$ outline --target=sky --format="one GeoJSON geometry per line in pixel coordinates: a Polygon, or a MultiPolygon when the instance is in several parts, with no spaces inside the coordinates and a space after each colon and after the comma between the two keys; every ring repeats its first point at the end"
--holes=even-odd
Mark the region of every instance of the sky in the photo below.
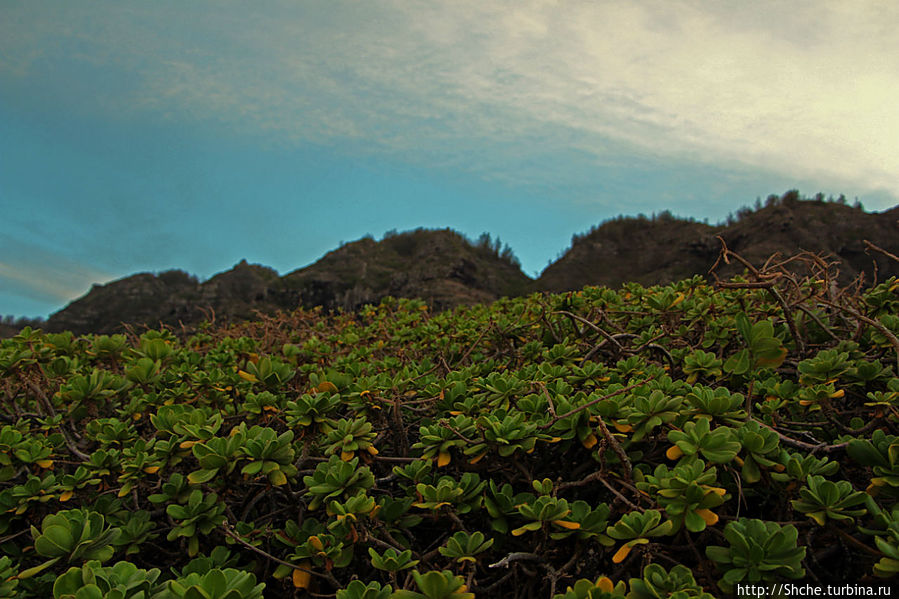
{"type": "Polygon", "coordinates": [[[312,263],[344,242],[396,230],[450,227],[474,239],[486,231],[512,248],[526,274],[534,277],[569,247],[572,236],[617,215],[661,212],[718,222],[740,207],[791,189],[859,199],[868,210],[879,211],[899,204],[899,3],[861,0],[732,1],[684,0],[455,1],[237,0],[0,0],[0,315],[46,317],[100,284],[135,273],[182,269],[205,279],[245,259],[286,273],[312,263]]]}

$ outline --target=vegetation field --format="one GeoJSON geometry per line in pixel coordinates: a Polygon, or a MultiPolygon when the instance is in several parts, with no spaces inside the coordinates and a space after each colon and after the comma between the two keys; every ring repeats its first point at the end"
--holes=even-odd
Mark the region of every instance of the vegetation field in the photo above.
{"type": "Polygon", "coordinates": [[[78,337],[26,329],[0,346],[0,597],[169,598],[335,597],[339,599],[598,598],[724,597],[734,594],[735,584],[784,581],[875,583],[899,573],[899,377],[899,284],[894,278],[868,288],[840,288],[826,262],[806,255],[807,277],[801,278],[775,264],[714,285],[699,277],[663,287],[584,288],[581,292],[531,296],[433,314],[422,301],[389,299],[355,313],[299,311],[226,328],[207,326],[191,333],[161,329],[126,335],[78,337]]]}

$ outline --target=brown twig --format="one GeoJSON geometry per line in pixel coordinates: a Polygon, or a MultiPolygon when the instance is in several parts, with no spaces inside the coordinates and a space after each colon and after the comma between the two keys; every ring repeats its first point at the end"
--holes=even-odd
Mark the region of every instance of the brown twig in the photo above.
{"type": "Polygon", "coordinates": [[[880,322],[874,319],[870,318],[851,308],[819,298],[819,302],[849,314],[858,320],[873,327],[886,337],[889,342],[893,345],[896,355],[897,368],[899,368],[899,338],[894,334],[880,322]]]}
{"type": "Polygon", "coordinates": [[[641,386],[656,378],[657,375],[651,375],[642,381],[620,389],[582,405],[552,419],[538,428],[545,429],[549,428],[558,421],[568,417],[586,409],[600,402],[625,393],[641,386]]]}
{"type": "Polygon", "coordinates": [[[899,257],[882,248],[881,248],[867,240],[862,240],[867,249],[875,251],[899,263],[899,257]]]}

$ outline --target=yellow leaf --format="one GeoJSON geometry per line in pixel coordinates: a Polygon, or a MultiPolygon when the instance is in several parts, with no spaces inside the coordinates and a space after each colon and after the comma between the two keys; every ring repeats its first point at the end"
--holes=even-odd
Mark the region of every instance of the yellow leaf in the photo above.
{"type": "Polygon", "coordinates": [[[440,452],[438,456],[437,463],[437,467],[441,467],[445,466],[449,464],[451,460],[451,456],[449,452],[440,452]]]}
{"type": "Polygon", "coordinates": [[[350,451],[341,451],[341,455],[340,456],[342,461],[347,462],[353,459],[354,455],[354,452],[350,451]]]}
{"type": "Polygon", "coordinates": [[[43,460],[39,460],[35,462],[38,466],[44,469],[48,469],[52,467],[54,462],[53,460],[49,459],[45,459],[43,460]]]}
{"type": "Polygon", "coordinates": [[[587,449],[590,449],[595,446],[598,442],[598,440],[594,434],[590,433],[582,442],[583,446],[587,449]]]}
{"type": "Polygon", "coordinates": [[[323,551],[323,545],[321,541],[318,536],[314,535],[307,538],[312,547],[318,551],[323,551]]]}
{"type": "Polygon", "coordinates": [[[669,447],[666,453],[666,457],[671,460],[676,460],[683,456],[684,452],[676,445],[672,445],[674,446],[669,447]]]}
{"type": "Polygon", "coordinates": [[[372,445],[371,445],[366,448],[366,451],[371,455],[378,455],[379,453],[378,449],[376,448],[372,445]]]}
{"type": "Polygon", "coordinates": [[[471,459],[469,461],[470,464],[475,464],[478,462],[487,455],[487,452],[485,451],[471,459]]]}
{"type": "Polygon", "coordinates": [[[259,382],[256,376],[243,370],[239,370],[238,373],[239,377],[246,381],[254,383],[259,382]]]}
{"type": "Polygon", "coordinates": [[[287,483],[287,479],[285,474],[280,470],[273,470],[268,476],[270,481],[273,486],[281,486],[287,483]]]}
{"type": "Polygon", "coordinates": [[[744,460],[738,456],[736,456],[735,455],[734,460],[738,465],[742,467],[744,464],[744,460]]]}
{"type": "Polygon", "coordinates": [[[612,558],[612,562],[617,564],[622,562],[627,556],[630,552],[632,547],[626,544],[625,544],[616,552],[612,558]]]}
{"type": "Polygon", "coordinates": [[[614,589],[614,585],[610,578],[603,576],[598,579],[596,585],[598,589],[604,592],[608,593],[612,593],[614,589]]]}
{"type": "Polygon", "coordinates": [[[830,397],[831,398],[835,399],[844,397],[845,393],[844,389],[840,389],[831,394],[830,397]]]}
{"type": "Polygon", "coordinates": [[[826,518],[823,512],[813,512],[806,514],[811,518],[818,524],[821,526],[825,526],[826,522],[826,518]]]}
{"type": "MultiPolygon", "coordinates": [[[[311,573],[307,571],[298,569],[293,569],[292,581],[295,588],[302,589],[307,589],[311,581],[311,573]]],[[[300,564],[301,567],[308,568],[310,563],[305,561],[300,564]]]]}
{"type": "Polygon", "coordinates": [[[322,393],[326,392],[333,393],[339,392],[335,384],[329,381],[323,381],[315,387],[315,391],[322,393]]]}
{"type": "Polygon", "coordinates": [[[564,528],[571,530],[575,530],[579,529],[581,525],[579,523],[575,522],[560,520],[554,520],[553,523],[564,528]]]}
{"type": "Polygon", "coordinates": [[[672,303],[670,307],[674,307],[681,303],[685,299],[685,295],[681,292],[679,292],[676,298],[672,303]]]}
{"type": "Polygon", "coordinates": [[[132,414],[132,419],[135,421],[137,421],[141,419],[143,415],[140,413],[134,413],[136,414],[132,414]]]}
{"type": "Polygon", "coordinates": [[[61,502],[65,502],[72,498],[73,496],[73,491],[69,491],[63,492],[59,497],[59,501],[61,502]]]}
{"type": "Polygon", "coordinates": [[[194,440],[192,441],[184,441],[179,444],[180,449],[189,449],[193,447],[195,445],[199,443],[199,441],[194,440]]]}
{"type": "Polygon", "coordinates": [[[143,469],[144,472],[148,474],[153,474],[157,473],[160,469],[160,467],[158,466],[148,466],[143,469]]]}
{"type": "Polygon", "coordinates": [[[712,492],[718,495],[723,497],[726,493],[726,491],[724,488],[714,487],[710,487],[706,486],[705,489],[710,492],[712,492]]]}
{"type": "Polygon", "coordinates": [[[711,526],[717,523],[719,519],[718,515],[706,508],[696,509],[696,513],[705,521],[707,525],[711,526]]]}
{"type": "Polygon", "coordinates": [[[614,427],[618,432],[627,433],[633,431],[633,427],[629,424],[614,423],[614,427]]]}

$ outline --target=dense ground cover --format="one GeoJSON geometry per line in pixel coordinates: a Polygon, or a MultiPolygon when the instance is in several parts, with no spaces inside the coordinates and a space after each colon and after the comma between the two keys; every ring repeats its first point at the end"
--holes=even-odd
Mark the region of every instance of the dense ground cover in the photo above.
{"type": "Polygon", "coordinates": [[[899,440],[898,436],[899,284],[893,279],[866,290],[836,288],[824,263],[809,259],[810,276],[802,280],[773,268],[713,287],[699,277],[664,287],[587,288],[576,293],[520,298],[436,314],[416,300],[388,300],[354,314],[299,311],[225,329],[209,327],[189,336],[165,330],[126,335],[77,337],[26,329],[0,346],[0,597],[298,597],[464,599],[470,597],[669,597],[727,596],[741,582],[796,580],[842,583],[881,579],[899,572],[899,440]]]}

